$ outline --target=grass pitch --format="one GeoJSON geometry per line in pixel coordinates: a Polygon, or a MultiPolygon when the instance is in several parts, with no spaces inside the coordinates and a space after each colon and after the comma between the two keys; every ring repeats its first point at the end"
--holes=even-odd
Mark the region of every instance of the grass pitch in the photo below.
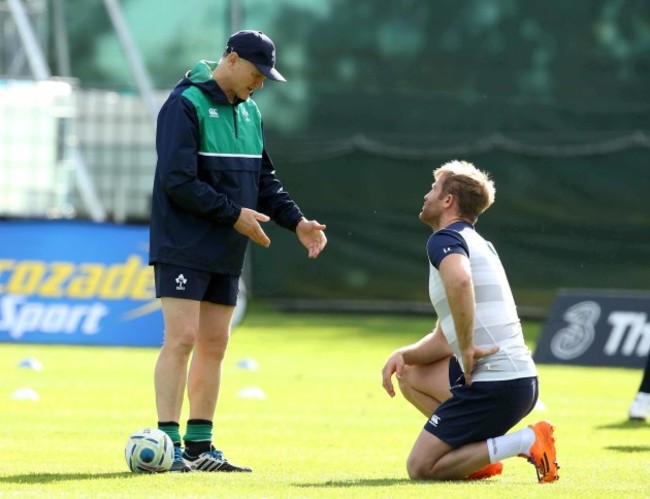
{"type": "MultiPolygon", "coordinates": [[[[234,332],[224,366],[223,383],[215,423],[215,442],[232,462],[252,466],[253,474],[192,473],[188,474],[135,475],[128,471],[122,452],[130,432],[156,424],[153,393],[153,369],[158,349],[48,346],[20,344],[0,344],[0,419],[1,423],[0,496],[95,497],[197,497],[414,497],[427,496],[499,498],[510,497],[650,497],[650,424],[626,422],[627,410],[640,381],[641,370],[552,366],[540,365],[542,406],[524,420],[522,425],[546,418],[555,424],[561,480],[552,484],[538,485],[533,467],[520,457],[506,460],[503,476],[480,482],[415,483],[408,480],[405,470],[406,455],[425,421],[400,395],[390,400],[381,387],[380,370],[392,349],[416,340],[433,327],[433,321],[423,317],[284,314],[253,306],[242,324],[234,332]],[[15,400],[10,397],[18,388],[32,388],[40,400],[15,400]],[[30,357],[40,360],[43,371],[17,367],[22,360],[30,357]],[[259,370],[237,367],[242,359],[254,359],[259,370]],[[241,393],[264,394],[264,398],[241,398],[241,393]]],[[[540,324],[525,324],[526,337],[532,349],[540,329],[540,324]]]]}

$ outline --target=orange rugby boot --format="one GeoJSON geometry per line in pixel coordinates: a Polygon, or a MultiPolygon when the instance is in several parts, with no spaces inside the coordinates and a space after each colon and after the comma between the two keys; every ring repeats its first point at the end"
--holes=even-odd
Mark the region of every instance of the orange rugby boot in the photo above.
{"type": "Polygon", "coordinates": [[[560,468],[557,463],[555,441],[553,434],[554,428],[548,421],[541,421],[537,423],[529,426],[535,433],[535,441],[529,451],[530,456],[522,455],[524,457],[535,466],[539,483],[544,483],[553,482],[559,479],[558,470],[560,468]]]}
{"type": "Polygon", "coordinates": [[[503,469],[503,464],[500,462],[494,462],[496,463],[491,463],[483,467],[471,474],[466,477],[465,480],[477,480],[486,479],[501,474],[503,469]]]}

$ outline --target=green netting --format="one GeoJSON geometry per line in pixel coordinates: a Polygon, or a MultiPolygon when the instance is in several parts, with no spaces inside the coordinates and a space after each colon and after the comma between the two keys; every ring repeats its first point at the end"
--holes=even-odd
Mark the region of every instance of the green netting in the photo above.
{"type": "MultiPolygon", "coordinates": [[[[520,306],[548,309],[557,287],[645,289],[650,281],[650,225],[648,193],[650,188],[649,153],[644,147],[614,154],[593,157],[533,158],[501,152],[465,156],[492,173],[497,187],[496,204],[480,218],[477,228],[494,243],[503,260],[520,306]]],[[[273,242],[270,250],[253,247],[253,291],[257,296],[268,297],[354,300],[363,299],[410,301],[426,301],[428,274],[425,245],[430,230],[418,220],[423,195],[429,190],[432,169],[447,159],[419,161],[390,159],[364,153],[352,153],[333,161],[288,163],[280,170],[285,185],[309,215],[328,225],[329,246],[317,261],[308,261],[294,238],[271,226],[269,232],[273,242]]]]}

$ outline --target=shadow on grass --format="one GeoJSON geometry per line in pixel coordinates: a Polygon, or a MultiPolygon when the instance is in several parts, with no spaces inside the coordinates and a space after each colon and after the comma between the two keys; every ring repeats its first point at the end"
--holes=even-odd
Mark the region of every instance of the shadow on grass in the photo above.
{"type": "Polygon", "coordinates": [[[619,452],[632,453],[637,453],[650,452],[650,445],[642,446],[631,446],[611,446],[605,447],[605,449],[619,452]]]}
{"type": "Polygon", "coordinates": [[[44,484],[56,482],[90,480],[102,479],[125,478],[141,476],[147,476],[147,474],[136,474],[129,472],[114,472],[110,473],[33,473],[5,476],[0,476],[0,483],[38,484],[44,484]]]}
{"type": "Polygon", "coordinates": [[[330,480],[322,482],[312,483],[296,483],[292,485],[301,488],[327,488],[350,487],[381,487],[395,485],[415,483],[413,481],[407,478],[401,479],[367,479],[345,480],[330,480]]]}
{"type": "Polygon", "coordinates": [[[631,429],[642,428],[650,428],[650,426],[645,421],[635,420],[629,420],[627,419],[617,423],[613,423],[596,427],[596,429],[602,430],[615,429],[627,430],[631,429]]]}

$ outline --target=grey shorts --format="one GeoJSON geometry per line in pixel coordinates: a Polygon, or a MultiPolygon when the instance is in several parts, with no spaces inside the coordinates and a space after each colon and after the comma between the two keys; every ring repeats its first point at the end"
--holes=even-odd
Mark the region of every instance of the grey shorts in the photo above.
{"type": "Polygon", "coordinates": [[[156,297],[170,297],[212,302],[218,304],[236,306],[239,286],[239,276],[234,276],[207,272],[188,268],[165,264],[155,264],[154,269],[156,297]]]}

